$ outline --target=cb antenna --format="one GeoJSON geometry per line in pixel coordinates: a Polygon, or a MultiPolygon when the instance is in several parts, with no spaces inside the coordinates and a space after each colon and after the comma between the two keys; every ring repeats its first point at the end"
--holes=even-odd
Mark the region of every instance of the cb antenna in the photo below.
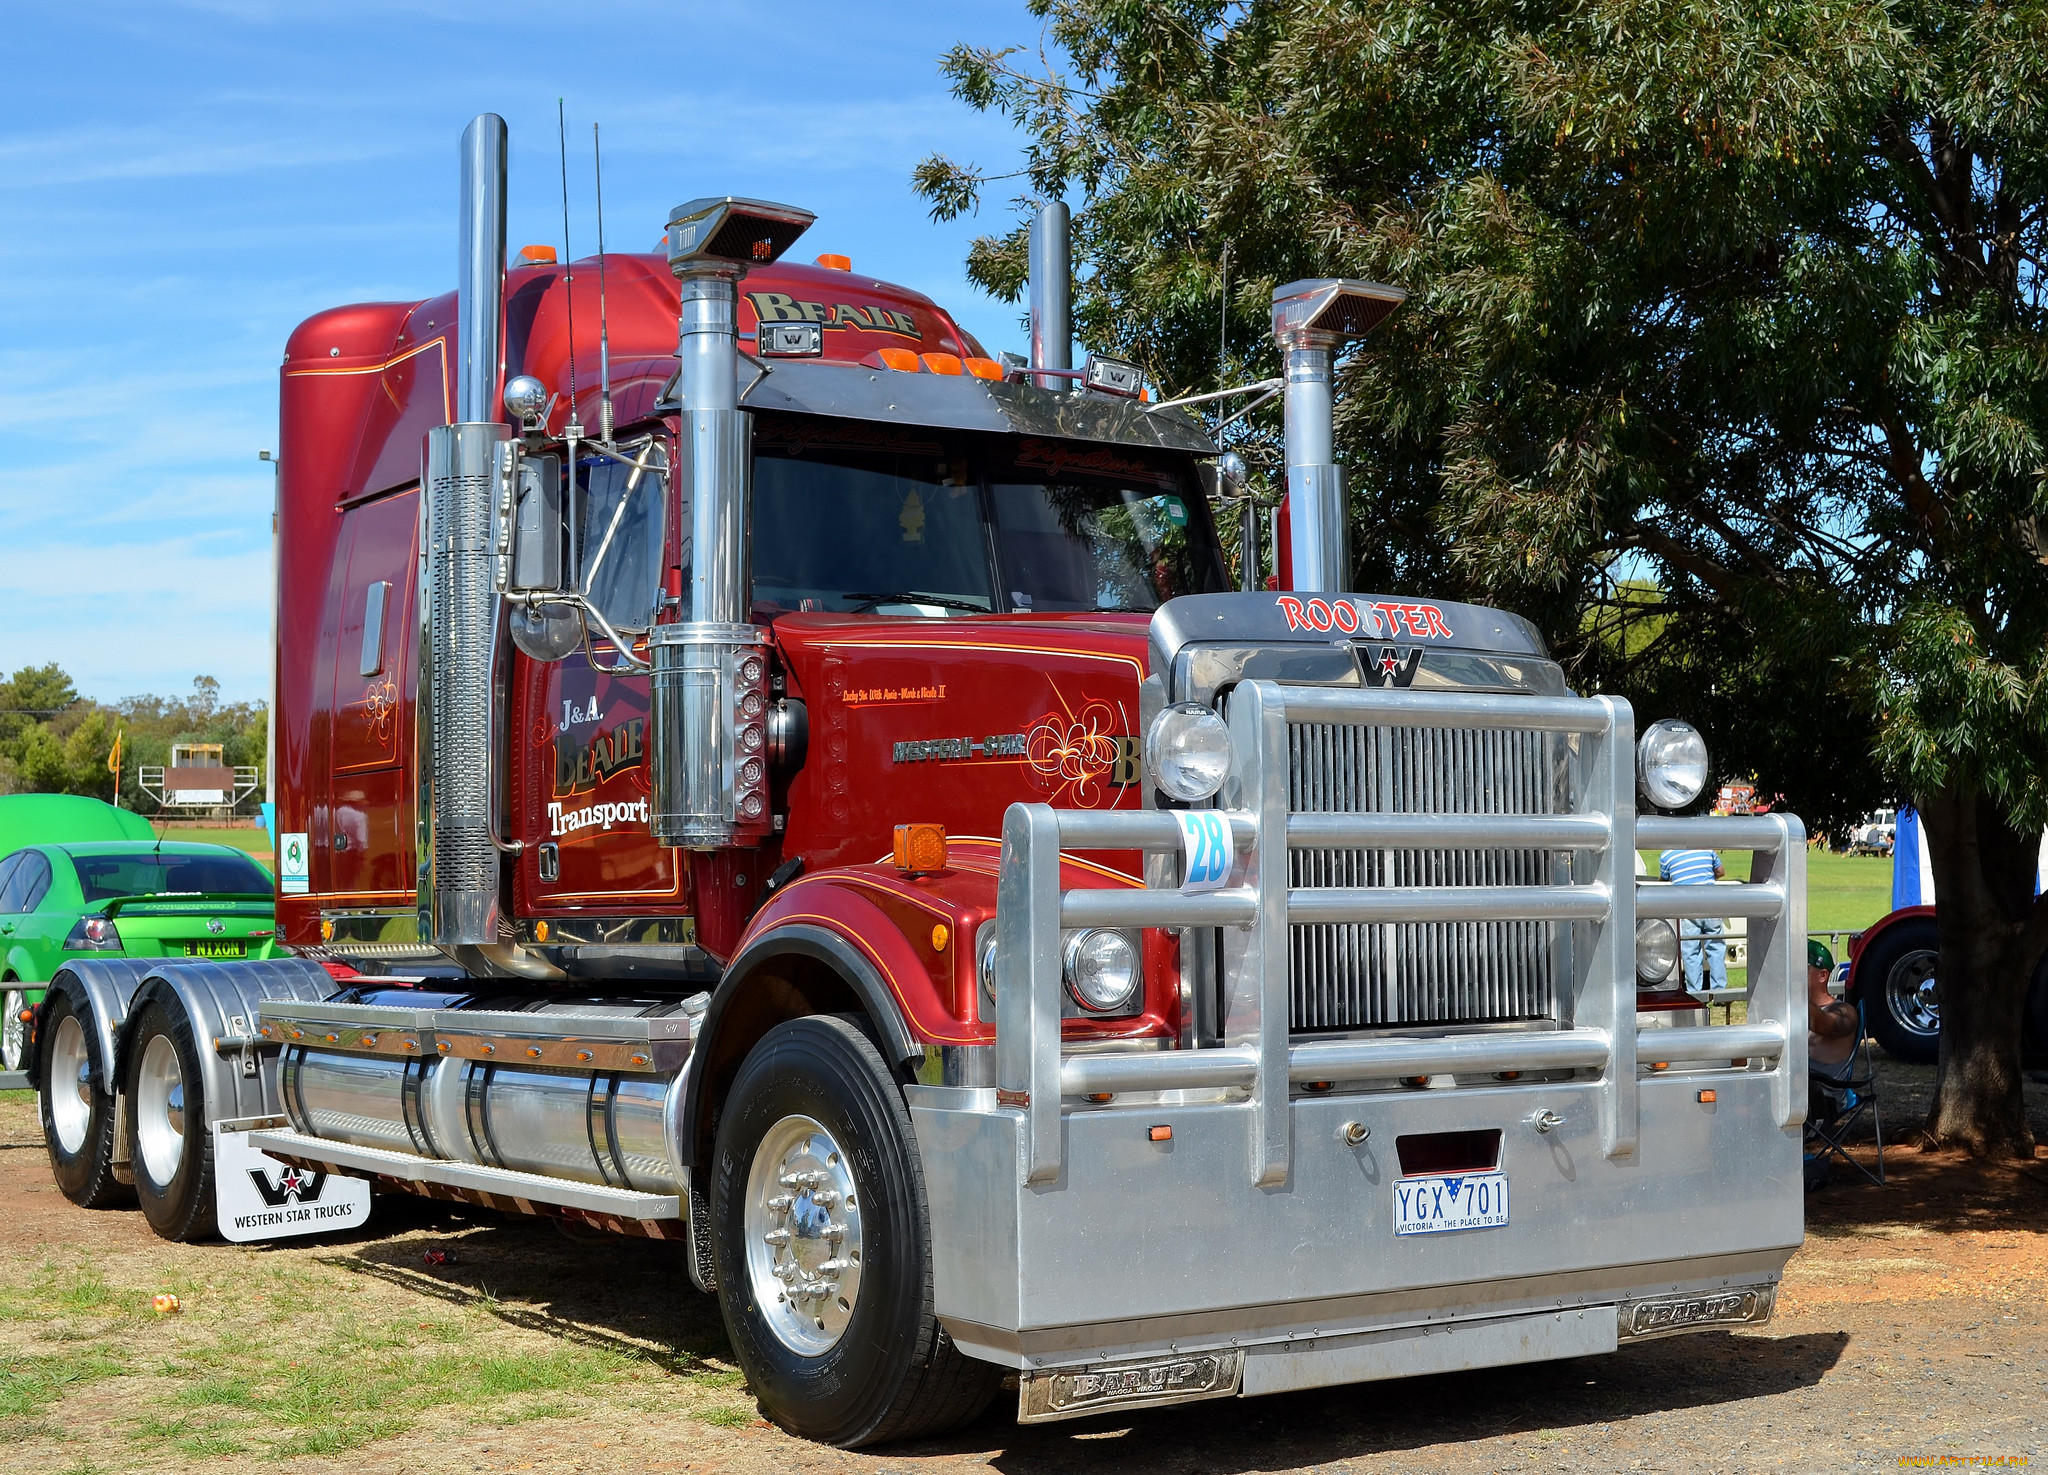
{"type": "Polygon", "coordinates": [[[563,99],[558,96],[558,134],[560,145],[562,197],[564,225],[564,281],[567,305],[569,404],[569,418],[564,434],[572,442],[571,459],[573,464],[573,441],[581,437],[582,428],[578,422],[574,328],[572,252],[570,248],[570,226],[568,185],[566,161],[566,125],[563,99]]]}
{"type": "Polygon", "coordinates": [[[601,147],[598,123],[593,122],[593,151],[596,198],[599,270],[600,274],[600,365],[601,387],[600,410],[600,438],[608,447],[613,441],[614,415],[609,376],[608,340],[608,322],[606,308],[606,275],[602,196],[601,147]]]}

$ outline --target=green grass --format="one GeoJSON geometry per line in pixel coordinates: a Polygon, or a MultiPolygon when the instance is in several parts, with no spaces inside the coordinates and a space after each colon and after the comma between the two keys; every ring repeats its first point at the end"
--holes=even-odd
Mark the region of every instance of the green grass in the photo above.
{"type": "MultiPolygon", "coordinates": [[[[1844,931],[1865,929],[1890,911],[1892,865],[1889,858],[1840,855],[1809,848],[1807,855],[1808,931],[1813,932],[1844,931]]],[[[1751,851],[1725,851],[1719,853],[1730,878],[1747,881],[1750,873],[1751,851]]],[[[1657,860],[1656,852],[1642,852],[1651,877],[1655,877],[1657,860]]]]}
{"type": "Polygon", "coordinates": [[[260,826],[250,827],[176,827],[163,830],[163,838],[172,841],[219,844],[243,850],[274,870],[274,850],[268,831],[260,826]]]}

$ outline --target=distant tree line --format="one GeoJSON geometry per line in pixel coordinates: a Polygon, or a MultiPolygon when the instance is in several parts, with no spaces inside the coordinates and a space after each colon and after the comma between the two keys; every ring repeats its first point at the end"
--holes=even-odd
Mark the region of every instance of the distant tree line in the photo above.
{"type": "MultiPolygon", "coordinates": [[[[263,702],[221,703],[218,680],[204,675],[195,678],[190,693],[179,699],[146,694],[107,704],[81,696],[67,673],[55,662],[22,668],[0,683],[0,794],[25,792],[72,793],[114,802],[116,778],[108,763],[117,735],[121,741],[120,804],[150,814],[158,805],[138,787],[140,766],[168,766],[173,742],[220,743],[225,766],[262,765],[265,761],[268,714],[263,702]]],[[[243,803],[250,809],[259,793],[243,803]]]]}

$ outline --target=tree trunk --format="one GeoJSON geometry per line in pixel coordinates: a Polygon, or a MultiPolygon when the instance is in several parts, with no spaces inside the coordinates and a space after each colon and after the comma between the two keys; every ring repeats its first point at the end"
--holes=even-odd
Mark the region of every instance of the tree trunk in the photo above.
{"type": "Polygon", "coordinates": [[[2038,839],[2020,834],[1991,800],[1969,787],[1953,784],[1917,800],[1938,898],[1940,1036],[1936,1088],[1924,1129],[1932,1146],[1961,1148],[1974,1156],[2032,1157],[2034,1142],[2026,1117],[2020,1056],[2025,1000],[2047,912],[2033,896],[2038,839]]]}

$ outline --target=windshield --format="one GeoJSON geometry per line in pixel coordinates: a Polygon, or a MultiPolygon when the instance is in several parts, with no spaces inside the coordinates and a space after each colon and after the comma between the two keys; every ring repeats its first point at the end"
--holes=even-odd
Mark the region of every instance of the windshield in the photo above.
{"type": "Polygon", "coordinates": [[[113,855],[73,854],[72,859],[86,903],[121,897],[175,893],[269,893],[272,889],[271,879],[252,859],[236,854],[186,854],[143,852],[113,855]]]}
{"type": "Polygon", "coordinates": [[[1187,461],[1132,449],[1015,438],[943,439],[933,432],[852,424],[824,427],[763,416],[757,429],[753,471],[754,597],[766,611],[814,610],[943,616],[996,611],[1150,611],[1172,596],[1222,589],[1220,563],[1187,461]]]}

